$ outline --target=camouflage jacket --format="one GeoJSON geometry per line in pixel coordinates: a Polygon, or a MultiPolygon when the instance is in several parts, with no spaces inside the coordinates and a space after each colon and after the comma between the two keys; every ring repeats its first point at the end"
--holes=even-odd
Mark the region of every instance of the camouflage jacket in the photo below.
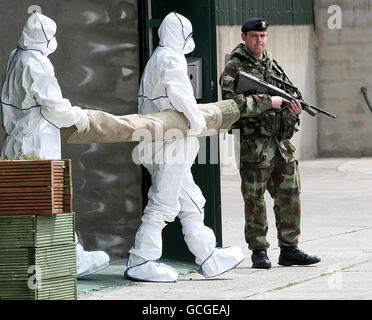
{"type": "Polygon", "coordinates": [[[291,162],[295,160],[294,155],[295,149],[290,140],[297,129],[299,122],[299,117],[288,110],[277,112],[273,111],[270,96],[263,94],[254,94],[244,97],[244,95],[235,93],[236,82],[235,79],[238,71],[244,71],[256,77],[264,80],[282,89],[282,85],[272,80],[271,75],[281,77],[280,71],[273,66],[274,62],[271,53],[265,49],[263,59],[259,60],[252,56],[250,50],[246,48],[245,44],[241,43],[233,50],[225,68],[220,78],[223,99],[234,99],[239,106],[241,117],[232,127],[232,129],[240,129],[240,161],[243,166],[262,168],[273,166],[276,159],[282,158],[287,162],[291,162]]]}

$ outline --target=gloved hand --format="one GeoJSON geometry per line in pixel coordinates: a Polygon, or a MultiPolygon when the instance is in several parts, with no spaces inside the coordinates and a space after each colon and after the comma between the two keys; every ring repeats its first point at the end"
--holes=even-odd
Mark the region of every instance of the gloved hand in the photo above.
{"type": "Polygon", "coordinates": [[[187,135],[190,136],[196,136],[207,130],[207,127],[206,122],[203,116],[202,115],[199,117],[197,117],[189,119],[189,124],[190,128],[188,130],[187,135]]]}
{"type": "Polygon", "coordinates": [[[188,129],[188,133],[187,131],[188,136],[197,136],[199,135],[208,129],[207,126],[203,126],[205,127],[194,128],[188,129]]]}
{"type": "Polygon", "coordinates": [[[88,110],[82,110],[82,112],[80,120],[74,125],[77,127],[78,133],[88,133],[90,130],[90,124],[88,116],[88,110]]]}

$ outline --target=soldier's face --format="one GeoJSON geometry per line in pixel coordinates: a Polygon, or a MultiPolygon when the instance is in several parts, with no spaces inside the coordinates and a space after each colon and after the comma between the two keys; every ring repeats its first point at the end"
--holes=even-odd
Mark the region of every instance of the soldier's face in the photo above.
{"type": "Polygon", "coordinates": [[[251,50],[253,54],[256,58],[262,58],[262,54],[265,48],[268,37],[268,33],[267,32],[255,31],[249,31],[241,34],[241,37],[245,44],[247,48],[251,50]]]}

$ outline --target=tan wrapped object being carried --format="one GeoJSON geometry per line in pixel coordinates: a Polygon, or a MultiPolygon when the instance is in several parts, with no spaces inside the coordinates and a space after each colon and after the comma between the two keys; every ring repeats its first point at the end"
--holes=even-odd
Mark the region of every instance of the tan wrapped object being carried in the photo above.
{"type": "MultiPolygon", "coordinates": [[[[174,111],[169,111],[143,115],[144,114],[133,114],[120,116],[116,116],[106,112],[94,110],[88,110],[88,117],[90,121],[90,131],[87,133],[78,133],[75,126],[61,129],[62,143],[75,144],[107,143],[145,141],[153,141],[166,140],[188,135],[188,125],[185,116],[181,113],[174,111]]],[[[240,113],[237,104],[231,99],[207,104],[197,104],[206,121],[208,130],[198,136],[216,135],[221,129],[229,129],[233,123],[239,119],[240,113]]]]}

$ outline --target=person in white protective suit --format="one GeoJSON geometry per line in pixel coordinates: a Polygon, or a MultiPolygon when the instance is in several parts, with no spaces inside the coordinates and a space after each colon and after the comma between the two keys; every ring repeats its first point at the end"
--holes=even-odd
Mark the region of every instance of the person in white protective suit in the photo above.
{"type": "MultiPolygon", "coordinates": [[[[243,261],[244,257],[240,247],[216,248],[216,238],[214,232],[204,225],[204,208],[205,200],[199,187],[195,184],[191,171],[191,166],[197,155],[199,148],[198,138],[194,136],[171,140],[151,142],[140,141],[138,148],[140,161],[150,172],[153,181],[148,194],[149,199],[141,220],[141,224],[135,236],[134,244],[130,250],[126,270],[123,276],[135,281],[175,282],[180,274],[174,268],[158,260],[162,254],[162,229],[178,216],[181,222],[185,241],[189,249],[195,256],[195,261],[200,267],[199,272],[207,278],[216,276],[233,268],[243,261]]],[[[160,26],[159,32],[160,43],[149,60],[142,76],[139,93],[139,113],[146,114],[171,110],[175,110],[184,114],[188,121],[190,131],[195,135],[202,132],[206,126],[205,120],[198,108],[187,72],[187,63],[184,55],[193,51],[195,46],[192,36],[192,26],[189,20],[179,14],[172,12],[165,17],[160,26]]]]}
{"type": "MultiPolygon", "coordinates": [[[[44,15],[34,12],[29,17],[25,25],[17,48],[11,52],[9,59],[5,67],[1,92],[2,122],[6,135],[1,154],[6,159],[18,159],[20,150],[26,155],[33,155],[43,159],[57,160],[61,158],[61,149],[60,128],[75,125],[80,132],[88,132],[90,127],[86,111],[76,106],[72,106],[68,99],[63,98],[58,82],[54,74],[54,68],[48,56],[56,50],[57,42],[55,37],[57,26],[53,20],[44,15]]],[[[84,276],[100,270],[109,265],[110,257],[103,251],[84,251],[83,247],[78,241],[77,235],[75,234],[77,265],[77,273],[78,277],[84,276]]]]}

